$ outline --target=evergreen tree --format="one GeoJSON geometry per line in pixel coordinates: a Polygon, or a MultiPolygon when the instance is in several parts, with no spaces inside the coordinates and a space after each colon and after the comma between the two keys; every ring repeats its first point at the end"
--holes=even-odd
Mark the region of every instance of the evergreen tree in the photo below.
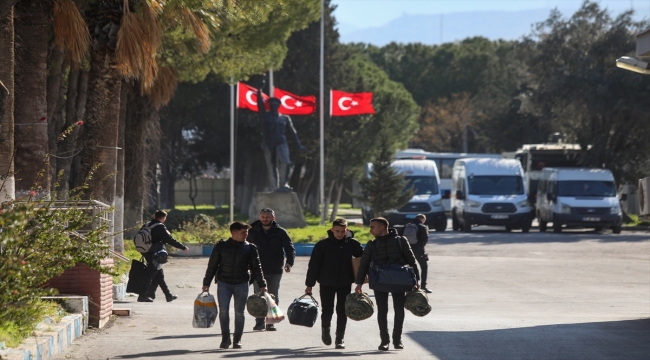
{"type": "Polygon", "coordinates": [[[375,161],[369,178],[365,178],[360,181],[361,195],[357,197],[358,199],[371,207],[373,216],[380,216],[387,211],[391,209],[397,209],[404,205],[413,197],[414,193],[413,186],[405,190],[406,184],[404,175],[397,172],[391,165],[392,160],[394,157],[394,151],[387,142],[381,142],[379,155],[375,161]]]}

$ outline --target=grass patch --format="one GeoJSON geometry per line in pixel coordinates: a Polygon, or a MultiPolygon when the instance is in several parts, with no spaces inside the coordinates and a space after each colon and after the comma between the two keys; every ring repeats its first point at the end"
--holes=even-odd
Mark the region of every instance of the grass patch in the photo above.
{"type": "MultiPolygon", "coordinates": [[[[327,232],[331,227],[331,225],[310,225],[304,228],[296,228],[286,229],[294,243],[314,243],[320,240],[327,238],[327,232]]],[[[369,232],[369,228],[359,225],[352,225],[348,227],[354,234],[354,238],[364,244],[374,238],[369,232]]]]}
{"type": "Polygon", "coordinates": [[[650,226],[650,222],[649,220],[639,219],[639,216],[635,214],[627,214],[632,220],[632,221],[625,224],[625,225],[630,226],[650,226]]]}
{"type": "MultiPolygon", "coordinates": [[[[213,205],[197,205],[196,212],[202,213],[207,215],[215,219],[219,225],[225,225],[233,221],[229,219],[229,208],[227,205],[223,205],[217,208],[213,205]]],[[[174,210],[185,211],[194,211],[194,207],[191,205],[177,205],[174,210]]],[[[247,215],[239,214],[236,210],[234,213],[234,221],[248,221],[247,215]]]]}
{"type": "Polygon", "coordinates": [[[30,316],[12,321],[4,321],[0,322],[0,342],[4,342],[7,347],[14,348],[20,345],[25,338],[31,336],[37,324],[49,316],[54,322],[58,322],[61,318],[67,314],[61,305],[54,301],[44,301],[39,299],[35,301],[33,310],[30,310],[30,316]]]}

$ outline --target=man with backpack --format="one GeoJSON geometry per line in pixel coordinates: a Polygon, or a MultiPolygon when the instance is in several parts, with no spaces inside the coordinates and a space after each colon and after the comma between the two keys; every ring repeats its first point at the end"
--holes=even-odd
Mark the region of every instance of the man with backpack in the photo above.
{"type": "Polygon", "coordinates": [[[431,293],[433,292],[427,288],[428,259],[429,261],[428,255],[425,250],[425,246],[428,241],[428,229],[425,224],[426,220],[426,216],[423,214],[419,214],[415,217],[414,221],[404,226],[402,232],[402,236],[406,237],[417,260],[420,268],[421,289],[427,293],[431,293]]]}
{"type": "Polygon", "coordinates": [[[164,244],[168,244],[175,247],[188,252],[189,248],[184,245],[173,238],[170,233],[164,225],[167,215],[166,211],[158,210],[154,215],[154,219],[144,225],[135,238],[136,248],[142,253],[147,263],[147,267],[144,280],[137,302],[153,302],[155,297],[155,291],[159,285],[165,295],[167,303],[179,298],[171,293],[165,281],[162,267],[158,266],[156,259],[156,253],[164,251],[164,244]]]}

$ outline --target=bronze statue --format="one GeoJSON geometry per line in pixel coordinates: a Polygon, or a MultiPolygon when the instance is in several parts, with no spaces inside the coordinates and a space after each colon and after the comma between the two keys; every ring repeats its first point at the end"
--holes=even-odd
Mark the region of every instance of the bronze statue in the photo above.
{"type": "Polygon", "coordinates": [[[262,96],[262,88],[266,85],[265,77],[257,93],[258,111],[261,120],[262,138],[262,148],[270,175],[270,182],[269,190],[277,192],[289,192],[293,190],[288,186],[288,182],[292,167],[285,131],[287,126],[291,132],[298,147],[303,151],[307,150],[300,142],[297,133],[289,116],[279,114],[278,110],[282,101],[273,97],[268,100],[270,110],[267,111],[264,105],[264,100],[262,96]]]}

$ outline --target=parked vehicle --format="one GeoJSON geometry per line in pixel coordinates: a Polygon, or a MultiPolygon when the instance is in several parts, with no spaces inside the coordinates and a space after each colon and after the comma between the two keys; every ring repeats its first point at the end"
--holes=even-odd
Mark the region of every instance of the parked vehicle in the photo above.
{"type": "Polygon", "coordinates": [[[540,232],[546,231],[548,222],[552,222],[554,232],[561,232],[563,226],[572,227],[593,228],[598,231],[606,227],[611,227],[614,233],[621,233],[622,215],[613,175],[608,169],[571,168],[546,168],[542,170],[537,193],[537,214],[540,232]]]}
{"type": "Polygon", "coordinates": [[[532,218],[531,208],[528,202],[523,170],[519,161],[512,159],[487,159],[467,158],[458,160],[454,163],[452,182],[452,226],[454,231],[462,230],[467,232],[471,231],[473,225],[504,225],[507,232],[513,229],[520,229],[524,232],[528,232],[531,226],[532,218]]]}
{"type": "MultiPolygon", "coordinates": [[[[430,160],[396,160],[391,164],[398,172],[405,175],[405,189],[409,187],[414,187],[415,193],[409,202],[400,208],[381,215],[385,216],[391,225],[404,225],[412,221],[417,214],[423,214],[427,216],[426,224],[437,231],[445,231],[447,224],[447,218],[442,203],[443,197],[440,190],[440,181],[437,167],[435,162],[430,160]]],[[[369,223],[369,220],[376,215],[372,211],[367,205],[361,206],[364,223],[369,223]]],[[[372,169],[372,164],[368,164],[367,171],[368,177],[372,169]]]]}

